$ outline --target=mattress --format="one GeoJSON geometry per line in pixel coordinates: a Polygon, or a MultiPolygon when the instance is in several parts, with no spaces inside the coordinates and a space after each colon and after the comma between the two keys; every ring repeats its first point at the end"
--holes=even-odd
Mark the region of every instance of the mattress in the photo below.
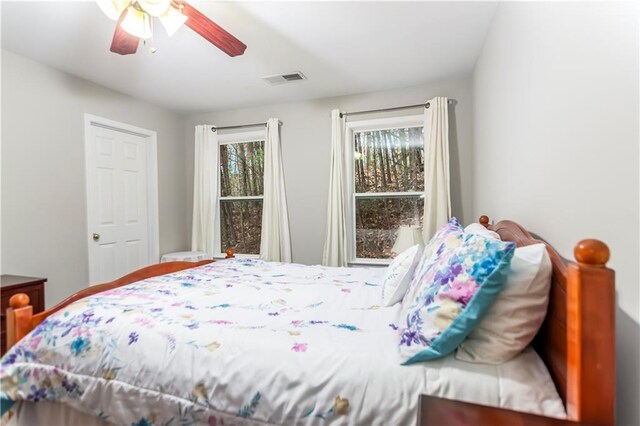
{"type": "Polygon", "coordinates": [[[55,402],[54,407],[70,406],[75,414],[81,413],[116,424],[331,424],[416,424],[420,393],[564,418],[564,407],[540,358],[531,348],[509,362],[497,366],[465,363],[451,356],[409,366],[400,366],[396,329],[400,306],[381,307],[381,269],[336,268],[233,259],[146,280],[83,299],[51,316],[3,357],[1,367],[2,399],[36,402],[16,404],[9,413],[19,424],[42,411],[63,411],[37,402],[55,402]]]}

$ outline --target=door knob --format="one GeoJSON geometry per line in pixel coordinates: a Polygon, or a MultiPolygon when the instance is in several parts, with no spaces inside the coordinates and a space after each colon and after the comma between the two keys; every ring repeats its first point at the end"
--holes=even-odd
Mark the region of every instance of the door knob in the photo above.
{"type": "Polygon", "coordinates": [[[99,241],[100,237],[100,234],[98,233],[94,233],[93,232],[92,237],[94,241],[99,241]]]}

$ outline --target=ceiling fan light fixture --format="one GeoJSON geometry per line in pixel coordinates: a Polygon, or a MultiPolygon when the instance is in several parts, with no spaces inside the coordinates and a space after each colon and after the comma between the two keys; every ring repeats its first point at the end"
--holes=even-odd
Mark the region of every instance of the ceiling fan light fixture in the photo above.
{"type": "Polygon", "coordinates": [[[158,17],[168,12],[171,7],[171,0],[137,0],[137,3],[145,12],[154,17],[158,17]]]}
{"type": "Polygon", "coordinates": [[[118,2],[128,2],[126,7],[119,16],[111,44],[110,51],[120,55],[128,55],[136,53],[141,39],[145,42],[153,38],[153,17],[146,8],[158,6],[152,13],[159,13],[158,17],[169,34],[175,33],[180,26],[185,25],[209,42],[231,57],[242,55],[247,46],[227,31],[214,22],[201,12],[192,6],[185,0],[96,0],[100,2],[112,1],[109,3],[101,3],[112,6],[118,2]]]}
{"type": "Polygon", "coordinates": [[[172,7],[170,7],[165,14],[161,15],[159,19],[169,36],[171,36],[187,21],[188,17],[184,15],[177,10],[172,7]]]}
{"type": "Polygon", "coordinates": [[[112,20],[117,21],[124,10],[130,5],[131,1],[129,0],[96,0],[96,2],[102,11],[112,20]]]}
{"type": "Polygon", "coordinates": [[[153,35],[150,16],[146,13],[132,6],[127,9],[127,14],[120,24],[121,28],[128,33],[136,37],[144,39],[149,39],[153,35]]]}

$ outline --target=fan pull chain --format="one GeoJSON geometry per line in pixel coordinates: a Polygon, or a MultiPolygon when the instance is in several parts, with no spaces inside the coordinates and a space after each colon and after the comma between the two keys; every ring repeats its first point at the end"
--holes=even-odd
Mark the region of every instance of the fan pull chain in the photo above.
{"type": "MultiPolygon", "coordinates": [[[[146,13],[145,14],[145,19],[149,19],[150,28],[151,30],[150,45],[149,50],[152,54],[157,52],[157,48],[154,45],[154,41],[153,43],[154,37],[154,21],[151,17],[151,16],[146,13]]],[[[147,40],[143,40],[144,45],[146,46],[147,42],[147,40]]]]}

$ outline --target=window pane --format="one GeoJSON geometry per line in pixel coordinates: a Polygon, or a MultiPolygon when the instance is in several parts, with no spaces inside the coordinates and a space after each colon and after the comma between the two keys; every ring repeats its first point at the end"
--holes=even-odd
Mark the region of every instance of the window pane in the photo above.
{"type": "Polygon", "coordinates": [[[424,199],[419,197],[395,198],[390,197],[378,198],[356,198],[356,258],[390,258],[399,226],[421,226],[422,222],[424,199]]]}
{"type": "Polygon", "coordinates": [[[358,132],[354,133],[354,160],[355,186],[356,192],[393,192],[424,191],[423,127],[414,127],[412,128],[404,128],[358,132]]]}
{"type": "Polygon", "coordinates": [[[233,249],[236,253],[245,254],[259,254],[261,237],[262,211],[262,200],[253,200],[231,201],[221,200],[220,204],[221,250],[222,253],[229,249],[233,249]]]}
{"type": "Polygon", "coordinates": [[[220,180],[221,196],[248,196],[263,195],[264,157],[264,141],[253,141],[255,142],[229,144],[220,146],[220,180]]]}

